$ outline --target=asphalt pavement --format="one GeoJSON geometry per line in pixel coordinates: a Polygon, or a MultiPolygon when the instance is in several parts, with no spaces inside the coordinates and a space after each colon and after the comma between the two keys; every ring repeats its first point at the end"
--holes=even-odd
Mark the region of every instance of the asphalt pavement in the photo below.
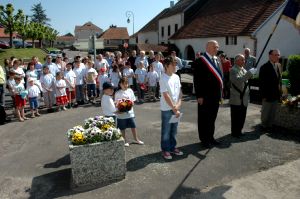
{"type": "MultiPolygon", "coordinates": [[[[300,197],[300,180],[299,176],[300,160],[300,134],[279,128],[270,133],[260,131],[258,127],[260,120],[260,105],[250,104],[244,130],[245,136],[239,139],[230,137],[230,113],[228,104],[221,105],[216,123],[215,138],[222,143],[220,146],[205,150],[199,143],[197,131],[197,106],[195,98],[189,95],[185,95],[182,107],[183,116],[177,136],[178,146],[186,155],[180,157],[176,157],[171,161],[166,161],[162,158],[160,150],[160,117],[159,102],[149,102],[135,106],[137,129],[141,139],[145,142],[144,146],[132,144],[126,148],[126,163],[127,171],[125,180],[95,189],[82,192],[77,192],[70,189],[70,180],[71,168],[66,135],[67,129],[82,123],[85,118],[101,114],[101,109],[99,105],[87,105],[66,111],[44,114],[40,117],[23,122],[13,122],[0,126],[0,199],[37,198],[78,198],[82,199],[95,198],[209,198],[282,198],[295,199],[300,197]]],[[[132,139],[131,133],[127,131],[128,138],[132,139]]]]}

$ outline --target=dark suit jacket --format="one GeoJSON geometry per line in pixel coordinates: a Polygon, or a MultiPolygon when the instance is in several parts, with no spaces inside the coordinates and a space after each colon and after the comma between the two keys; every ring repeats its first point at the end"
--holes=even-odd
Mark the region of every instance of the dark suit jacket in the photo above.
{"type": "Polygon", "coordinates": [[[203,59],[196,59],[194,63],[194,82],[196,97],[199,98],[204,98],[204,103],[219,103],[219,101],[221,97],[221,88],[220,84],[218,80],[214,75],[208,68],[208,66],[201,60],[203,59]]]}
{"type": "Polygon", "coordinates": [[[269,60],[268,62],[261,66],[259,74],[259,85],[260,91],[262,98],[267,98],[265,99],[269,102],[272,102],[280,99],[281,93],[280,89],[281,81],[281,77],[279,69],[277,67],[277,71],[279,75],[278,77],[272,65],[272,64],[269,60]]]}

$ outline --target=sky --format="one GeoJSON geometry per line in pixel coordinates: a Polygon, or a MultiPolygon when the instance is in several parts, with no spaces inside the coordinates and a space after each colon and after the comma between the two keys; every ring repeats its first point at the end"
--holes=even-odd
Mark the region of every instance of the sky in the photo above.
{"type": "Polygon", "coordinates": [[[97,26],[104,30],[108,29],[111,24],[116,25],[119,27],[127,27],[129,35],[132,35],[133,29],[132,18],[130,18],[131,22],[127,23],[126,11],[132,11],[134,15],[134,31],[136,32],[139,30],[154,17],[164,9],[170,6],[170,0],[1,0],[1,5],[5,6],[9,3],[13,4],[16,13],[18,9],[22,9],[26,15],[32,15],[31,9],[34,4],[41,2],[42,6],[46,13],[47,17],[51,19],[50,26],[59,31],[59,35],[63,35],[71,32],[74,36],[74,30],[76,25],[82,25],[87,22],[90,21],[97,26]]]}

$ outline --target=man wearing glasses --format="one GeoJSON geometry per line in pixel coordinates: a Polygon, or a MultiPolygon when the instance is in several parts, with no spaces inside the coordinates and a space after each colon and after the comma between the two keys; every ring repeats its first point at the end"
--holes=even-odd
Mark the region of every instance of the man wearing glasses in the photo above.
{"type": "Polygon", "coordinates": [[[55,77],[57,72],[60,72],[59,67],[58,69],[57,65],[52,62],[52,58],[51,55],[47,55],[45,64],[44,65],[44,66],[48,66],[50,73],[55,77]]]}

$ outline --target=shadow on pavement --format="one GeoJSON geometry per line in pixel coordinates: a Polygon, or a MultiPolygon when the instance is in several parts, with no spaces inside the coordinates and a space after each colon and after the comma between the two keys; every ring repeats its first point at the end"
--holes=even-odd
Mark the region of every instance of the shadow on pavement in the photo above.
{"type": "Polygon", "coordinates": [[[59,159],[58,159],[54,162],[48,163],[44,165],[44,168],[58,168],[65,165],[70,165],[71,161],[70,163],[70,155],[68,154],[63,157],[59,159]]]}
{"type": "Polygon", "coordinates": [[[280,127],[276,127],[270,132],[266,133],[266,135],[273,139],[283,140],[286,141],[292,141],[296,143],[300,143],[300,131],[290,130],[280,127]]]}
{"type": "Polygon", "coordinates": [[[196,198],[215,199],[224,199],[226,198],[222,195],[227,192],[231,187],[227,185],[223,185],[221,186],[215,187],[210,190],[206,192],[202,192],[197,189],[192,188],[188,187],[182,186],[175,191],[170,198],[170,199],[187,198],[196,198]]]}

